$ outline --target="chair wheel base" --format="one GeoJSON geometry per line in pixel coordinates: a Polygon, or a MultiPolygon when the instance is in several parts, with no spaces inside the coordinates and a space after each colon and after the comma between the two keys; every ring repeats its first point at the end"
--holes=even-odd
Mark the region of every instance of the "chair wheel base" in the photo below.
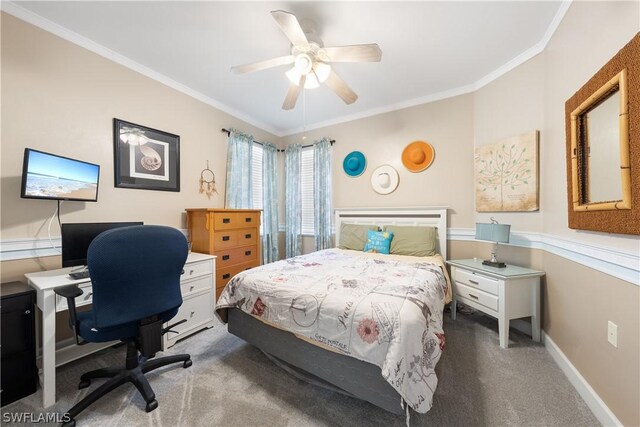
{"type": "Polygon", "coordinates": [[[91,380],[81,380],[78,386],[78,389],[83,389],[89,387],[91,383],[91,380]]]}
{"type": "Polygon", "coordinates": [[[187,368],[192,366],[192,360],[189,359],[189,360],[184,361],[183,366],[183,368],[187,368]]]}
{"type": "Polygon", "coordinates": [[[71,420],[62,423],[61,426],[62,427],[75,427],[76,425],[76,421],[73,419],[69,419],[71,420]]]}
{"type": "Polygon", "coordinates": [[[158,407],[158,403],[155,399],[149,402],[148,402],[145,409],[147,413],[152,411],[156,409],[158,407]]]}

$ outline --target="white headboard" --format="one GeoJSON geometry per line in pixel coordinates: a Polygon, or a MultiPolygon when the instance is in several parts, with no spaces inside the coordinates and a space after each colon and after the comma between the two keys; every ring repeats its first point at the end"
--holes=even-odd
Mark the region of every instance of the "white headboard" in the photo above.
{"type": "Polygon", "coordinates": [[[381,226],[388,225],[411,226],[431,226],[437,228],[437,235],[438,243],[437,250],[446,261],[447,257],[447,207],[428,207],[420,208],[412,207],[410,208],[353,208],[335,209],[335,241],[337,246],[339,239],[340,229],[342,223],[356,224],[368,224],[381,226]]]}

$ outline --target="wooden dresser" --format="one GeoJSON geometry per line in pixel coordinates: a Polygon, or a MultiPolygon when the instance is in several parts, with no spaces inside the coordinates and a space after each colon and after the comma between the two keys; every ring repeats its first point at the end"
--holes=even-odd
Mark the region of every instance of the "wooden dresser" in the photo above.
{"type": "Polygon", "coordinates": [[[216,255],[216,300],[229,280],[238,273],[262,264],[261,252],[260,226],[261,210],[255,210],[211,208],[200,208],[198,209],[187,209],[187,221],[190,241],[194,252],[216,255]]]}

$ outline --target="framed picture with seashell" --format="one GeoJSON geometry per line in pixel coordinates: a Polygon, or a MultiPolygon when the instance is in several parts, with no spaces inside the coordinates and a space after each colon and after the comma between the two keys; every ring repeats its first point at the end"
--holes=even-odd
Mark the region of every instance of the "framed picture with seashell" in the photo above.
{"type": "Polygon", "coordinates": [[[114,120],[115,187],[165,191],[180,191],[180,136],[115,118],[114,120]]]}

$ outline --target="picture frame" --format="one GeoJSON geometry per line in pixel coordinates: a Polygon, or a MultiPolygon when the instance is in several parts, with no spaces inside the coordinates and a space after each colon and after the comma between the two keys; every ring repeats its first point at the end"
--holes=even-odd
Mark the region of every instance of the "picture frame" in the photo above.
{"type": "Polygon", "coordinates": [[[114,118],[113,126],[114,132],[114,173],[115,187],[136,189],[180,192],[180,136],[159,130],[114,118]]]}

